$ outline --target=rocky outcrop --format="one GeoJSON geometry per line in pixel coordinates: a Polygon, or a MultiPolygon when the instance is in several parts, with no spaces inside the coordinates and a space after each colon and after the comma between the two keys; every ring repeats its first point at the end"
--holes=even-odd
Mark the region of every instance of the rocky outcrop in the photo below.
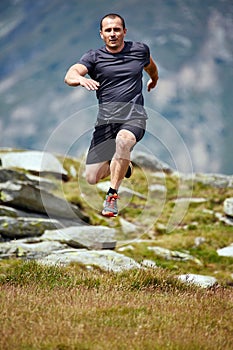
{"type": "Polygon", "coordinates": [[[66,179],[67,175],[67,172],[62,166],[58,159],[52,154],[47,152],[33,151],[22,151],[18,152],[9,152],[0,154],[0,162],[3,168],[15,168],[22,169],[42,174],[43,173],[52,173],[60,176],[66,179]]]}
{"type": "Polygon", "coordinates": [[[132,162],[134,162],[137,166],[148,169],[152,171],[162,171],[166,173],[171,173],[174,171],[167,163],[163,162],[153,155],[152,154],[148,154],[144,152],[137,151],[133,151],[132,154],[132,162]]]}
{"type": "MultiPolygon", "coordinates": [[[[15,257],[27,259],[34,259],[43,264],[64,265],[74,262],[85,265],[89,268],[96,266],[104,270],[117,272],[130,269],[157,268],[155,261],[146,260],[139,263],[121,253],[128,249],[134,249],[132,245],[118,247],[118,252],[114,251],[117,245],[115,228],[103,226],[94,226],[88,225],[88,218],[78,207],[70,203],[64,198],[54,195],[53,191],[57,186],[55,182],[45,177],[34,175],[47,173],[59,176],[61,180],[67,177],[67,173],[59,162],[57,158],[49,154],[43,154],[39,152],[12,152],[15,154],[0,154],[1,163],[6,167],[0,167],[0,259],[15,257]],[[48,162],[53,161],[53,165],[48,162]]],[[[165,178],[169,172],[173,176],[178,176],[184,180],[199,182],[217,187],[232,187],[232,177],[212,174],[178,174],[167,165],[144,154],[135,154],[135,164],[153,170],[152,177],[165,178]]],[[[166,260],[173,260],[183,262],[189,261],[200,266],[202,262],[187,252],[174,251],[158,246],[151,246],[146,248],[155,256],[166,260]]],[[[217,283],[216,278],[209,276],[188,274],[177,277],[183,282],[195,284],[204,287],[211,287],[217,283]]],[[[212,213],[228,225],[233,225],[233,201],[230,197],[224,203],[224,214],[212,213]]],[[[127,221],[120,216],[119,223],[123,233],[131,236],[133,240],[134,235],[139,232],[143,224],[139,225],[127,221]]],[[[146,195],[121,185],[120,192],[127,200],[133,196],[146,200],[146,195]]],[[[209,201],[205,198],[181,198],[172,202],[174,204],[181,203],[185,201],[197,205],[209,201]]],[[[149,185],[149,191],[156,195],[166,194],[166,186],[159,184],[149,185]]],[[[232,245],[216,251],[221,256],[232,256],[232,245]]],[[[109,181],[98,183],[97,188],[105,193],[109,186],[109,181]]],[[[158,232],[166,232],[166,226],[157,222],[158,232]]],[[[197,247],[205,241],[201,236],[194,243],[197,247]]]]}

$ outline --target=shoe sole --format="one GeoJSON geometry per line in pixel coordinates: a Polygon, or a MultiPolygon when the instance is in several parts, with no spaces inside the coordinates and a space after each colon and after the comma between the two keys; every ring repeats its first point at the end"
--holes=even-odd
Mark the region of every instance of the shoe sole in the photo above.
{"type": "Polygon", "coordinates": [[[107,217],[115,217],[119,214],[118,213],[108,212],[102,211],[101,215],[102,213],[102,216],[107,217]]]}

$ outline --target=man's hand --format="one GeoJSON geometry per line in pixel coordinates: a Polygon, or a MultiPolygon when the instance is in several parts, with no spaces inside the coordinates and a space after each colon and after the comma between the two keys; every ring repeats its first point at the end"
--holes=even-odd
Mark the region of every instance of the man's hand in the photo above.
{"type": "Polygon", "coordinates": [[[157,84],[157,79],[156,81],[151,79],[150,78],[147,84],[147,90],[149,93],[151,89],[155,88],[155,87],[157,84]]]}
{"type": "Polygon", "coordinates": [[[84,87],[89,91],[93,91],[98,90],[99,86],[100,86],[99,82],[96,81],[90,78],[86,78],[85,76],[88,72],[87,68],[84,65],[80,64],[73,64],[75,65],[71,66],[66,74],[64,81],[70,86],[74,86],[75,87],[80,85],[80,86],[84,87]]]}
{"type": "Polygon", "coordinates": [[[100,86],[99,82],[98,82],[94,80],[89,78],[83,77],[80,76],[79,78],[79,82],[80,86],[85,87],[87,90],[91,91],[98,90],[99,86],[100,86]]]}

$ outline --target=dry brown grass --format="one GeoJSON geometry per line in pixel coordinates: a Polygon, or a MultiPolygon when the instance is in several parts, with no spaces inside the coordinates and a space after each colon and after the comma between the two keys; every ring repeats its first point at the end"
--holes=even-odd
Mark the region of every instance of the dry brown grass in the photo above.
{"type": "MultiPolygon", "coordinates": [[[[60,277],[61,285],[51,287],[50,282],[41,284],[35,278],[30,284],[30,278],[24,283],[11,280],[6,275],[0,286],[1,305],[0,316],[0,348],[4,350],[71,349],[168,349],[210,349],[229,350],[233,348],[233,326],[232,322],[233,306],[233,295],[230,289],[217,288],[210,290],[202,290],[194,288],[182,288],[180,284],[174,285],[163,282],[165,274],[161,274],[161,282],[159,278],[159,272],[138,273],[130,272],[118,277],[114,274],[97,272],[91,274],[74,266],[63,272],[74,277],[73,285],[63,286],[62,271],[60,277]]],[[[34,269],[35,265],[30,266],[34,269]]]]}

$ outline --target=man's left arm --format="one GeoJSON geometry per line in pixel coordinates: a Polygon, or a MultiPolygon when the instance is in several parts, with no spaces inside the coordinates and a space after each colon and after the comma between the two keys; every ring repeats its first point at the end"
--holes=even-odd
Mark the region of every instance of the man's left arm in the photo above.
{"type": "Polygon", "coordinates": [[[148,92],[155,87],[159,78],[158,73],[158,69],[156,64],[150,55],[150,62],[144,69],[150,77],[150,79],[147,84],[147,88],[148,92]]]}

